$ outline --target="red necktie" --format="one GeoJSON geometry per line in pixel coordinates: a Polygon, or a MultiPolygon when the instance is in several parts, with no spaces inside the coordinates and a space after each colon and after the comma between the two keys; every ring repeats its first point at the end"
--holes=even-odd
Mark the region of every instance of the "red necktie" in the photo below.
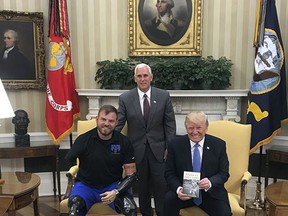
{"type": "Polygon", "coordinates": [[[149,102],[147,98],[147,96],[148,95],[144,94],[143,109],[143,114],[144,120],[147,126],[148,119],[149,117],[150,107],[149,102]]]}

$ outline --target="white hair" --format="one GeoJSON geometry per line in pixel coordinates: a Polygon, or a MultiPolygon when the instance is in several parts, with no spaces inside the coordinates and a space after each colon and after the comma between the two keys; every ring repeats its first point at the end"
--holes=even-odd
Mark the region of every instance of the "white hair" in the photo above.
{"type": "Polygon", "coordinates": [[[137,64],[134,70],[134,75],[136,75],[137,70],[140,68],[146,67],[148,70],[150,74],[152,74],[152,70],[151,70],[150,66],[144,63],[140,63],[138,64],[137,64]]]}
{"type": "Polygon", "coordinates": [[[8,29],[4,31],[4,33],[8,32],[12,34],[12,35],[16,42],[17,40],[18,42],[18,33],[15,31],[11,29],[8,29]]]}

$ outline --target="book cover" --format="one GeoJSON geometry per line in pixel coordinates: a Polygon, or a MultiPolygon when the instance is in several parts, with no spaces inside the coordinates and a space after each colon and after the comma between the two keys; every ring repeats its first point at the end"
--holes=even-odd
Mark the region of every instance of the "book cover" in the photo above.
{"type": "Polygon", "coordinates": [[[198,172],[184,171],[183,178],[183,191],[181,191],[191,197],[194,197],[198,198],[199,196],[199,188],[198,183],[200,180],[200,172],[198,172]]]}

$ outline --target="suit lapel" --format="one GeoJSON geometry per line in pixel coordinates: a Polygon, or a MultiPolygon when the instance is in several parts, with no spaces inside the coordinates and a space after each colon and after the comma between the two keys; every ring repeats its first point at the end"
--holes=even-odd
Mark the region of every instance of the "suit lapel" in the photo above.
{"type": "Polygon", "coordinates": [[[158,96],[155,91],[155,88],[153,87],[151,87],[151,91],[150,106],[150,113],[149,115],[147,127],[149,127],[150,126],[156,112],[158,104],[157,105],[158,96]]]}
{"type": "Polygon", "coordinates": [[[210,154],[214,152],[212,152],[211,143],[210,139],[206,136],[205,137],[205,141],[203,147],[202,162],[202,167],[204,167],[204,169],[201,168],[201,170],[205,170],[205,169],[208,165],[208,161],[210,157],[211,159],[210,154]]]}
{"type": "Polygon", "coordinates": [[[185,142],[186,144],[183,155],[184,158],[187,158],[187,161],[189,161],[189,163],[185,163],[186,168],[185,170],[189,171],[193,171],[192,160],[191,147],[190,140],[187,134],[185,137],[186,141],[185,142]]]}

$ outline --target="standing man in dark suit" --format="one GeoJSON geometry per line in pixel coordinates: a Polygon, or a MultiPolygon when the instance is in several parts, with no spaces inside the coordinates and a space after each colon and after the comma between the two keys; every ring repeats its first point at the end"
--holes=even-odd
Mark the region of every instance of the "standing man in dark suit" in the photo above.
{"type": "Polygon", "coordinates": [[[226,151],[226,143],[222,139],[206,134],[208,127],[208,120],[206,115],[202,112],[192,112],[186,116],[185,124],[187,135],[179,136],[172,140],[168,144],[168,155],[166,163],[165,176],[169,189],[165,196],[164,213],[165,216],[178,216],[180,208],[185,208],[191,206],[198,206],[210,215],[217,216],[228,216],[232,215],[227,192],[223,184],[229,179],[229,163],[226,151]],[[194,159],[196,151],[199,152],[199,170],[196,172],[200,172],[200,180],[198,183],[200,191],[200,198],[192,198],[183,193],[183,171],[191,171],[195,172],[196,163],[194,159]]]}
{"type": "Polygon", "coordinates": [[[167,91],[150,86],[153,76],[151,69],[148,65],[141,63],[136,66],[134,72],[134,79],[138,87],[122,94],[119,98],[118,119],[118,125],[115,129],[121,131],[127,121],[128,128],[128,137],[131,141],[134,148],[138,179],[138,186],[140,210],[143,216],[152,216],[153,214],[151,203],[151,196],[153,193],[156,212],[158,216],[164,216],[163,211],[164,199],[166,188],[166,184],[164,176],[165,164],[164,162],[167,154],[166,148],[167,148],[166,142],[176,134],[176,126],[175,117],[169,93],[167,91]],[[148,108],[145,104],[144,100],[148,100],[148,108]]]}

